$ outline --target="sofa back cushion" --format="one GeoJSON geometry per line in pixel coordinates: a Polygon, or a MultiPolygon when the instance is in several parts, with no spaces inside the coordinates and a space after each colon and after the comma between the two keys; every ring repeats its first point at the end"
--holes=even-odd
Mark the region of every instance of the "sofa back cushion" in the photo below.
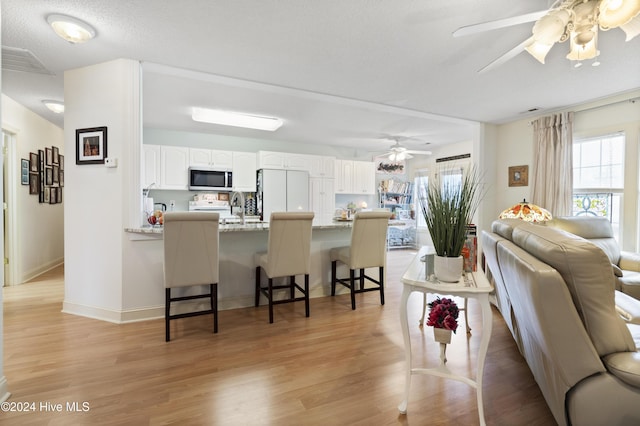
{"type": "Polygon", "coordinates": [[[606,217],[586,216],[577,216],[573,217],[557,217],[545,224],[548,226],[558,228],[591,241],[602,249],[609,258],[612,264],[618,265],[620,258],[620,251],[619,246],[613,235],[613,230],[610,222],[606,217]]]}
{"type": "Polygon", "coordinates": [[[493,221],[491,231],[495,233],[504,238],[511,241],[512,239],[513,230],[517,227],[527,223],[523,221],[518,219],[501,219],[493,221]]]}
{"type": "Polygon", "coordinates": [[[556,269],[562,277],[570,293],[577,311],[598,353],[601,357],[614,352],[635,351],[635,346],[630,333],[623,321],[615,311],[614,292],[615,280],[609,259],[602,250],[590,242],[582,238],[555,228],[537,225],[527,224],[527,226],[519,226],[513,230],[513,242],[534,256],[556,269]]]}

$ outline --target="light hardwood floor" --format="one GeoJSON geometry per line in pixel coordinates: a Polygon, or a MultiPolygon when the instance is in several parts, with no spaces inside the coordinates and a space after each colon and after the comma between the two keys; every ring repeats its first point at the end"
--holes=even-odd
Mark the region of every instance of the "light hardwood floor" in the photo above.
{"type": "MultiPolygon", "coordinates": [[[[13,402],[35,404],[35,412],[0,412],[1,425],[355,425],[478,425],[475,391],[463,383],[425,376],[413,377],[407,416],[398,414],[397,407],[404,393],[404,356],[398,309],[402,285],[399,280],[415,251],[391,251],[388,258],[388,281],[385,306],[380,306],[378,293],[357,294],[357,311],[350,310],[349,295],[311,299],[311,318],[304,318],[304,303],[276,305],[274,325],[268,323],[267,307],[220,311],[220,333],[213,335],[210,317],[195,317],[172,322],[172,341],[165,344],[163,319],[119,325],[61,313],[63,294],[63,268],[58,268],[30,283],[4,289],[4,370],[13,402]],[[40,403],[62,404],[62,412],[45,411],[40,403]],[[78,403],[78,412],[67,412],[67,403],[78,403]]],[[[486,362],[484,392],[487,425],[552,425],[556,423],[498,311],[494,309],[493,331],[486,362]]],[[[475,376],[475,358],[482,330],[478,306],[471,300],[469,306],[472,335],[468,338],[461,328],[447,349],[449,368],[475,376]]],[[[437,363],[438,349],[429,327],[418,328],[422,297],[414,292],[410,299],[409,313],[415,365],[437,363]]]]}

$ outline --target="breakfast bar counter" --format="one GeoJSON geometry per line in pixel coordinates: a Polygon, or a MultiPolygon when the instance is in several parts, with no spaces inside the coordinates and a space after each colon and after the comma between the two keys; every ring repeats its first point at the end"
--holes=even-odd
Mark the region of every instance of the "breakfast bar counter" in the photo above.
{"type": "MultiPolygon", "coordinates": [[[[126,253],[122,260],[128,273],[124,278],[123,298],[127,303],[128,311],[120,314],[122,322],[162,317],[164,300],[163,267],[163,248],[162,227],[149,227],[125,228],[123,235],[125,241],[126,253]]],[[[219,264],[220,278],[218,288],[219,300],[218,305],[221,310],[254,306],[255,272],[254,253],[267,251],[269,223],[249,223],[220,225],[219,244],[219,264]]],[[[331,264],[329,254],[331,248],[350,245],[352,222],[337,222],[313,227],[311,246],[310,298],[330,296],[330,282],[331,264]]],[[[313,317],[313,301],[311,307],[311,317],[313,317]]],[[[347,301],[345,307],[350,309],[347,301]]],[[[346,288],[340,291],[348,292],[346,288]]]]}

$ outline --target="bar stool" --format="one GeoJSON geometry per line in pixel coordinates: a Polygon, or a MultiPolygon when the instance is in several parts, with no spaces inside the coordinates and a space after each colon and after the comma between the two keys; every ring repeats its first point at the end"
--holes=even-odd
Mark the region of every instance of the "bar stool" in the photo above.
{"type": "Polygon", "coordinates": [[[169,212],[164,215],[164,229],[163,233],[164,251],[165,320],[166,342],[170,341],[170,320],[195,316],[213,314],[214,326],[214,333],[218,332],[217,288],[219,277],[219,214],[210,212],[169,212]],[[171,302],[197,299],[210,298],[210,309],[170,315],[171,302]],[[196,286],[209,285],[209,293],[175,297],[171,296],[171,288],[196,286]]]}
{"type": "Polygon", "coordinates": [[[386,252],[386,244],[388,223],[392,213],[386,211],[374,211],[370,212],[358,212],[354,218],[350,246],[334,248],[330,250],[331,270],[331,295],[335,296],[336,282],[350,289],[352,310],[356,310],[355,293],[374,291],[380,291],[381,304],[384,305],[384,268],[386,252]],[[350,273],[349,278],[337,278],[336,273],[338,260],[348,266],[350,273]],[[379,274],[378,281],[365,274],[365,268],[378,267],[379,274]],[[364,288],[365,279],[375,284],[375,287],[364,288]],[[355,279],[359,280],[359,288],[356,290],[355,279]],[[359,270],[359,276],[355,276],[355,269],[359,270]]]}
{"type": "Polygon", "coordinates": [[[273,324],[273,305],[304,300],[306,317],[309,317],[309,289],[310,253],[313,212],[272,212],[270,218],[267,252],[256,253],[254,257],[256,266],[255,291],[255,306],[259,307],[260,294],[264,294],[268,298],[269,310],[269,322],[273,324]],[[289,298],[282,300],[273,300],[273,289],[289,289],[289,298]],[[289,277],[288,284],[278,285],[273,285],[273,279],[279,277],[289,277]],[[266,286],[261,286],[261,268],[265,271],[268,280],[266,286]],[[296,275],[304,275],[304,288],[295,282],[296,275]],[[296,289],[302,293],[303,297],[295,297],[296,289]]]}

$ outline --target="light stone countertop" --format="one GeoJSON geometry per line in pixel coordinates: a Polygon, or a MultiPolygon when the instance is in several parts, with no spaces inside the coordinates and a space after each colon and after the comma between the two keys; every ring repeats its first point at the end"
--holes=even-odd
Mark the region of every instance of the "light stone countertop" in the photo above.
{"type": "MultiPolygon", "coordinates": [[[[235,224],[231,224],[219,225],[219,232],[223,233],[226,232],[236,232],[259,231],[264,231],[269,229],[269,223],[264,223],[235,224]]],[[[128,233],[147,234],[163,234],[163,226],[143,226],[145,227],[133,228],[125,228],[124,231],[128,233]]],[[[323,229],[337,229],[352,228],[352,222],[336,222],[331,224],[317,225],[312,226],[314,230],[323,229]]]]}

